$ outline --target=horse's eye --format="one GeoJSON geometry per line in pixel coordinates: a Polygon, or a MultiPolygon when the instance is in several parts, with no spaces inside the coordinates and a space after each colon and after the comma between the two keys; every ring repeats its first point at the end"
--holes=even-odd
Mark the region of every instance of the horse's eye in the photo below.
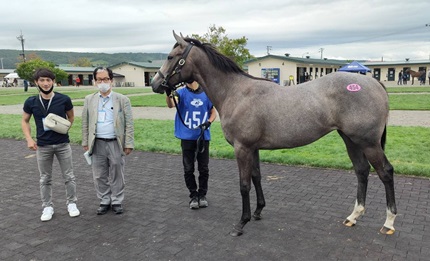
{"type": "Polygon", "coordinates": [[[173,59],[173,56],[168,56],[167,59],[169,60],[173,59]]]}

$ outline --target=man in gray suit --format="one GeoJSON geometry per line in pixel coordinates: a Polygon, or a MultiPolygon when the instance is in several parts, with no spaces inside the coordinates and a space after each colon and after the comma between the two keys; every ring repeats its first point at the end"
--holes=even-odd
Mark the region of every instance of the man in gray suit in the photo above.
{"type": "Polygon", "coordinates": [[[113,212],[121,215],[123,212],[124,187],[125,189],[124,174],[125,156],[130,154],[134,147],[134,130],[131,104],[129,98],[121,94],[112,91],[113,73],[109,68],[98,67],[93,71],[94,82],[100,91],[86,96],[82,116],[82,147],[91,155],[93,176],[97,196],[100,200],[100,205],[97,211],[98,215],[106,214],[111,207],[113,212]]]}

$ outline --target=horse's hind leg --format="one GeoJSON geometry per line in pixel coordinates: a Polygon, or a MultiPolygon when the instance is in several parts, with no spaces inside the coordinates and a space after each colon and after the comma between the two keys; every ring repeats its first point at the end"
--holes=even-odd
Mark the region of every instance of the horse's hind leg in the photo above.
{"type": "Polygon", "coordinates": [[[254,185],[256,191],[257,201],[257,206],[253,216],[255,220],[260,220],[261,218],[261,214],[262,210],[265,206],[265,201],[263,192],[261,184],[261,176],[260,167],[259,152],[257,149],[254,153],[254,159],[252,171],[252,181],[254,185]]]}
{"type": "Polygon", "coordinates": [[[350,227],[355,225],[358,218],[363,214],[364,214],[366,197],[367,192],[368,178],[370,170],[370,166],[366,157],[360,147],[353,142],[352,142],[350,138],[346,136],[342,131],[338,131],[340,135],[344,141],[347,149],[348,154],[352,162],[358,181],[357,192],[357,196],[354,208],[352,213],[344,220],[343,224],[350,227]]]}
{"type": "Polygon", "coordinates": [[[378,147],[374,148],[369,148],[364,151],[369,161],[372,165],[377,173],[380,179],[383,183],[385,188],[387,205],[387,215],[386,220],[383,226],[380,231],[382,234],[386,234],[390,235],[395,232],[394,226],[394,222],[397,212],[395,200],[394,181],[394,171],[393,167],[390,163],[386,157],[382,148],[378,147]]]}

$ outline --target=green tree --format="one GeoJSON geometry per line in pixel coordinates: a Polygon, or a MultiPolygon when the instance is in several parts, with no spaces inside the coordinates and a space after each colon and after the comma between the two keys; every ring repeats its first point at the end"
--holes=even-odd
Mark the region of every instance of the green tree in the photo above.
{"type": "Polygon", "coordinates": [[[68,74],[65,71],[58,68],[55,68],[55,64],[53,62],[45,61],[39,58],[37,58],[26,62],[18,63],[16,71],[18,74],[20,78],[30,81],[33,81],[33,75],[36,70],[40,68],[45,68],[49,69],[54,73],[56,77],[56,81],[58,82],[64,79],[68,78],[68,74]]]}
{"type": "Polygon", "coordinates": [[[219,52],[225,55],[235,61],[239,66],[243,66],[244,62],[254,57],[249,53],[249,51],[246,47],[248,39],[244,36],[240,38],[236,39],[230,39],[226,33],[226,29],[222,27],[216,27],[216,25],[211,25],[208,30],[209,31],[202,36],[193,33],[191,37],[203,42],[209,43],[213,45],[217,48],[219,52]]]}
{"type": "Polygon", "coordinates": [[[92,64],[90,59],[85,57],[79,57],[81,58],[74,59],[71,63],[76,67],[92,67],[92,64]]]}

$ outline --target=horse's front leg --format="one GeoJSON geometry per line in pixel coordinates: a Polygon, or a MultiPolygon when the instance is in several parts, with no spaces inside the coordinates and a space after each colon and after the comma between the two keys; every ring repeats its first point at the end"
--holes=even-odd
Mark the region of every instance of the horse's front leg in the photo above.
{"type": "Polygon", "coordinates": [[[261,174],[260,167],[259,152],[257,149],[254,153],[254,159],[252,173],[252,181],[254,185],[256,191],[257,201],[257,206],[255,211],[252,217],[256,220],[260,220],[262,217],[261,218],[261,213],[263,209],[265,206],[265,201],[263,192],[261,184],[261,174]]]}
{"type": "Polygon", "coordinates": [[[231,236],[239,236],[243,234],[243,228],[246,224],[251,219],[250,198],[249,194],[251,186],[251,177],[253,162],[253,152],[248,148],[241,146],[235,146],[235,152],[238,165],[240,181],[240,191],[242,199],[242,215],[240,221],[235,225],[233,229],[230,233],[231,236]]]}

